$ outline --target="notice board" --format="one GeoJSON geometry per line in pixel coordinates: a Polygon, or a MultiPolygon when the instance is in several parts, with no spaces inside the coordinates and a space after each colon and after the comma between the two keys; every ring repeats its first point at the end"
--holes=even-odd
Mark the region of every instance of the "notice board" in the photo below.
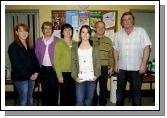
{"type": "Polygon", "coordinates": [[[95,23],[98,21],[104,21],[105,23],[105,35],[112,39],[113,41],[114,36],[114,32],[116,32],[117,27],[117,11],[109,10],[95,10],[87,11],[69,10],[62,10],[60,11],[54,10],[53,9],[51,14],[52,16],[52,21],[54,25],[54,35],[57,35],[55,36],[60,37],[60,33],[61,27],[64,23],[68,23],[71,24],[74,29],[73,40],[78,40],[78,34],[80,29],[82,25],[89,25],[93,31],[94,29],[95,31],[95,23]]]}

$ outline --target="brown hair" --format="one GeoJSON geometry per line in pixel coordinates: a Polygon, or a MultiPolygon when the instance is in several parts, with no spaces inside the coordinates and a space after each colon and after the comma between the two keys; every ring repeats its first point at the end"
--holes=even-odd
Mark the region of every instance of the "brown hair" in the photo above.
{"type": "Polygon", "coordinates": [[[91,28],[87,25],[83,25],[80,30],[79,35],[79,39],[82,40],[81,35],[82,29],[86,28],[88,30],[88,34],[90,35],[91,38],[91,32],[92,32],[91,28]]]}
{"type": "Polygon", "coordinates": [[[133,19],[133,26],[135,23],[135,18],[133,14],[131,14],[133,13],[129,11],[124,13],[123,14],[121,18],[121,26],[123,26],[123,17],[126,15],[131,15],[133,19]]]}
{"type": "Polygon", "coordinates": [[[89,41],[90,45],[92,46],[92,40],[90,40],[92,31],[90,27],[87,25],[83,25],[80,30],[79,35],[79,39],[80,39],[78,44],[78,48],[79,47],[82,41],[81,34],[82,31],[85,27],[88,31],[89,36],[90,34],[89,41]]]}
{"type": "Polygon", "coordinates": [[[14,40],[16,43],[17,44],[20,46],[22,46],[22,44],[17,34],[16,35],[16,30],[17,32],[19,28],[22,27],[23,27],[24,31],[28,32],[29,34],[26,40],[27,45],[30,49],[31,45],[30,39],[29,35],[30,36],[29,30],[30,30],[28,26],[29,25],[27,25],[23,23],[20,23],[16,25],[14,29],[14,40]]]}
{"type": "Polygon", "coordinates": [[[54,26],[53,28],[53,23],[48,21],[45,22],[44,21],[41,28],[43,33],[44,26],[48,26],[52,27],[52,32],[53,34],[54,26]]]}

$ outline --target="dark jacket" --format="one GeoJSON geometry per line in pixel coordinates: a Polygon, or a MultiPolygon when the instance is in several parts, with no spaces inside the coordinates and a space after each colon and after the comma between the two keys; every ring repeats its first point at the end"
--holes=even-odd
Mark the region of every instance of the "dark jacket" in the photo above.
{"type": "Polygon", "coordinates": [[[36,72],[39,72],[39,64],[35,54],[35,51],[34,50],[29,48],[27,50],[23,47],[25,46],[20,46],[14,42],[12,43],[11,43],[8,49],[9,58],[11,62],[12,71],[11,74],[11,79],[14,80],[18,81],[22,81],[30,79],[31,75],[36,72]]]}

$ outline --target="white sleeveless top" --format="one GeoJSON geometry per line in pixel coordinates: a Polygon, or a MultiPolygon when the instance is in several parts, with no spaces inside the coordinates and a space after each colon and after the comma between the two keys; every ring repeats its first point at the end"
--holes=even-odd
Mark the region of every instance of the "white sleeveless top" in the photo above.
{"type": "Polygon", "coordinates": [[[92,47],[88,49],[82,49],[78,48],[79,65],[79,71],[78,75],[79,81],[85,81],[94,80],[92,79],[96,76],[94,76],[93,61],[92,51],[92,47]]]}

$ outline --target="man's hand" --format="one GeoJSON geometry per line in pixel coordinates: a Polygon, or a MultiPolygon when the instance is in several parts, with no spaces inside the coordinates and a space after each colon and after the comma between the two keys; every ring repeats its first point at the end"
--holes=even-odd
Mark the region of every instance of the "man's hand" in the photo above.
{"type": "Polygon", "coordinates": [[[119,73],[119,65],[117,64],[115,64],[114,71],[117,73],[119,73]]]}
{"type": "Polygon", "coordinates": [[[113,72],[113,68],[110,68],[108,71],[108,75],[111,76],[113,72]]]}
{"type": "Polygon", "coordinates": [[[146,64],[141,64],[139,71],[140,74],[144,74],[146,72],[147,66],[146,64]]]}

